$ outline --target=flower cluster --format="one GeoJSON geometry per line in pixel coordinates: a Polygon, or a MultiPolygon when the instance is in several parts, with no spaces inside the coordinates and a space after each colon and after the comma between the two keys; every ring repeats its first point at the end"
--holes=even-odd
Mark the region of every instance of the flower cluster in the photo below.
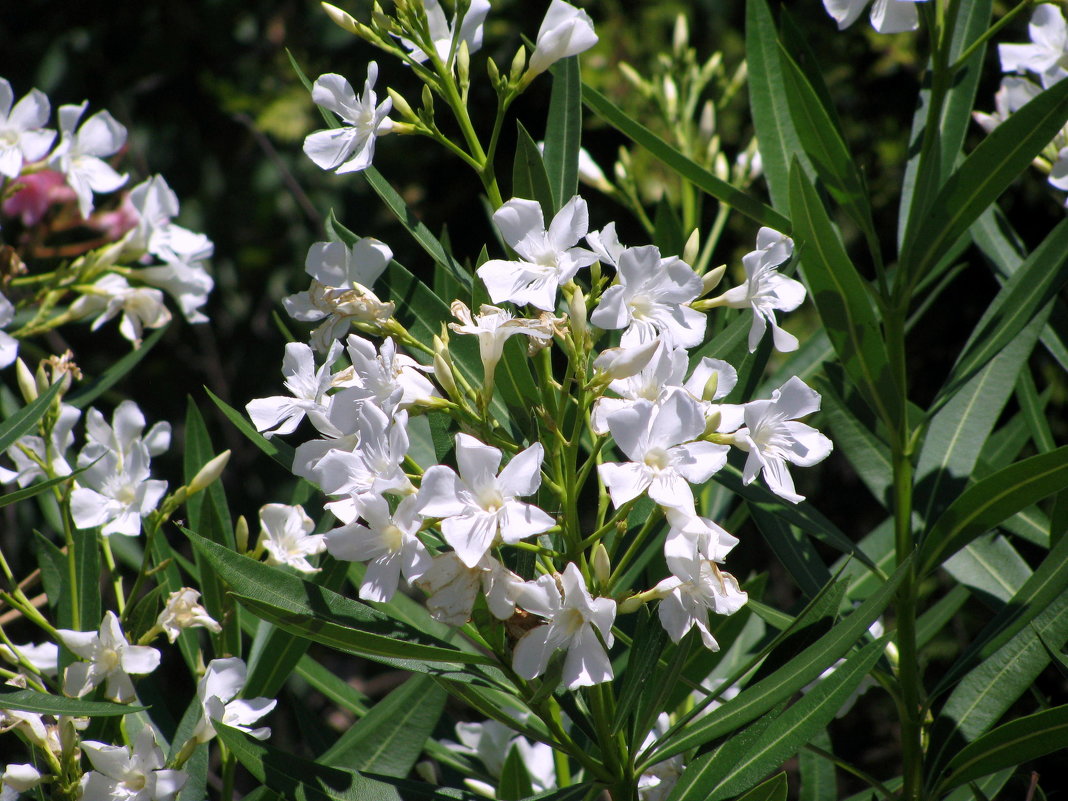
{"type": "Polygon", "coordinates": [[[19,339],[38,335],[72,320],[91,319],[93,330],[120,316],[119,332],[137,347],[146,328],[160,328],[172,319],[163,294],[169,294],[190,323],[207,322],[203,309],[214,283],[205,266],[214,248],[209,238],[173,223],[180,209],[177,197],[160,174],[124,191],[130,176],[118,172],[110,163],[121,156],[126,143],[127,129],[105,110],[85,118],[88,102],[58,108],[58,130],[46,128],[52,108],[46,95],[35,88],[16,102],[9,81],[0,78],[0,222],[4,238],[16,248],[15,271],[5,278],[0,297],[0,329],[11,326],[18,311],[25,312],[13,334],[0,331],[0,368],[15,360],[19,339]],[[69,294],[74,297],[65,311],[56,314],[55,301],[69,294]],[[119,194],[103,211],[98,206],[99,196],[119,194]]]}
{"type": "MultiPolygon", "coordinates": [[[[1051,3],[1042,3],[1035,9],[1028,27],[1031,42],[1024,44],[1000,44],[998,50],[1002,71],[1006,73],[995,96],[995,111],[991,113],[974,112],[974,118],[986,131],[990,132],[1046,89],[1068,76],[1068,24],[1060,7],[1051,3]]],[[[1048,181],[1057,190],[1068,191],[1068,127],[1064,127],[1054,138],[1034,162],[1049,174],[1048,181]]]]}

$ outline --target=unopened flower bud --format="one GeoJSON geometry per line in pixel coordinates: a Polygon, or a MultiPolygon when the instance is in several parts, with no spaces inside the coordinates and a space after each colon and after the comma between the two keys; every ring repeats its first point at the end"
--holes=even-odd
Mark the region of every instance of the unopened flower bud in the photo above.
{"type": "Polygon", "coordinates": [[[236,519],[234,532],[236,549],[238,553],[246,553],[248,549],[249,527],[245,517],[242,515],[236,519]]]}
{"type": "Polygon", "coordinates": [[[617,607],[617,614],[629,614],[638,610],[645,602],[641,595],[634,595],[619,603],[617,607]]]}
{"type": "Polygon", "coordinates": [[[702,295],[707,294],[714,290],[720,283],[725,273],[726,267],[726,263],[706,272],[702,279],[702,295]]]}
{"type": "Polygon", "coordinates": [[[720,151],[718,151],[718,141],[717,144],[717,150],[714,157],[713,168],[713,173],[719,178],[724,181],[730,180],[730,165],[725,155],[720,151]]]}
{"type": "Polygon", "coordinates": [[[527,63],[525,47],[521,45],[517,51],[512,61],[510,71],[510,81],[514,83],[518,82],[522,76],[527,63]]]}
{"type": "Polygon", "coordinates": [[[603,373],[610,380],[622,379],[635,375],[645,367],[655,353],[660,344],[660,339],[655,339],[638,346],[626,348],[620,347],[606,349],[594,360],[593,365],[595,369],[603,373]]]}
{"type": "MultiPolygon", "coordinates": [[[[372,26],[377,29],[388,31],[391,25],[391,19],[385,13],[379,3],[375,1],[372,11],[372,26]]],[[[400,4],[397,4],[399,11],[400,4]]]]}
{"type": "Polygon", "coordinates": [[[336,25],[349,32],[355,34],[359,33],[357,21],[349,14],[336,6],[326,2],[321,2],[321,6],[328,16],[336,25]]]}
{"type": "Polygon", "coordinates": [[[499,69],[492,58],[487,58],[487,73],[491,83],[495,88],[498,86],[500,78],[499,69]]]}
{"type": "Polygon", "coordinates": [[[568,297],[568,309],[571,328],[577,343],[581,343],[588,334],[586,300],[580,287],[576,284],[568,297]]]}
{"type": "Polygon", "coordinates": [[[716,397],[719,381],[719,375],[718,371],[713,370],[702,391],[702,399],[706,401],[711,401],[716,397]]]}
{"type": "Polygon", "coordinates": [[[450,398],[458,399],[460,395],[454,378],[447,347],[439,337],[434,336],[434,353],[433,368],[434,376],[440,386],[450,398]]]}
{"type": "Polygon", "coordinates": [[[631,83],[633,86],[644,94],[648,93],[648,88],[644,80],[641,76],[632,66],[625,62],[621,62],[617,68],[622,75],[624,79],[631,83]]]}
{"type": "Polygon", "coordinates": [[[28,404],[36,400],[39,396],[38,390],[34,376],[21,358],[17,358],[16,363],[16,372],[17,382],[24,400],[28,404]]]}
{"type": "Polygon", "coordinates": [[[703,436],[711,442],[711,436],[717,434],[722,421],[722,413],[717,409],[711,413],[706,415],[706,424],[703,436]]]}
{"type": "Polygon", "coordinates": [[[456,56],[456,63],[458,82],[462,90],[469,86],[470,82],[470,49],[466,39],[461,39],[456,56]]]}
{"type": "Polygon", "coordinates": [[[426,116],[427,120],[432,120],[434,115],[434,106],[433,93],[428,84],[424,84],[421,97],[422,105],[421,114],[426,116]]]}
{"type": "Polygon", "coordinates": [[[611,575],[611,562],[607,551],[603,543],[598,543],[594,548],[592,561],[593,575],[602,586],[607,583],[611,575]]]}
{"type": "Polygon", "coordinates": [[[205,464],[197,473],[187,487],[187,492],[190,496],[206,489],[219,478],[226,466],[231,455],[231,450],[225,450],[205,464]]]}
{"type": "Polygon", "coordinates": [[[45,393],[51,387],[51,382],[48,376],[45,363],[41,362],[35,372],[34,379],[38,395],[45,393]]]}
{"type": "Polygon", "coordinates": [[[412,121],[417,121],[418,117],[412,109],[404,97],[398,92],[392,88],[388,88],[387,92],[392,102],[392,108],[403,117],[412,121]]]}
{"type": "Polygon", "coordinates": [[[677,86],[674,81],[670,76],[666,76],[663,81],[662,91],[665,102],[665,106],[667,117],[672,120],[676,119],[678,112],[678,91],[677,86]]]}
{"type": "Polygon", "coordinates": [[[716,128],[716,116],[714,104],[711,100],[707,100],[703,107],[699,121],[699,132],[702,138],[709,139],[714,135],[716,128]]]}
{"type": "Polygon", "coordinates": [[[700,236],[699,231],[696,227],[691,233],[683,249],[682,256],[682,260],[687,264],[691,266],[695,264],[700,252],[700,236]]]}
{"type": "Polygon", "coordinates": [[[673,50],[677,56],[681,56],[688,44],[689,40],[689,35],[688,26],[685,14],[679,13],[676,18],[673,34],[673,50]]]}

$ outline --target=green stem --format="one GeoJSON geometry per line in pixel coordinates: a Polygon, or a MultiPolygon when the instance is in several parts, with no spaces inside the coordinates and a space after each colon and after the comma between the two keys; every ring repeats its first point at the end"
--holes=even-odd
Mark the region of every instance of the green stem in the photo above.
{"type": "Polygon", "coordinates": [[[642,527],[635,536],[619,561],[614,567],[613,571],[606,584],[605,594],[610,593],[614,588],[616,583],[621,577],[630,563],[641,550],[647,537],[661,518],[661,507],[658,506],[654,512],[650,513],[642,527]]]}
{"type": "Polygon", "coordinates": [[[122,617],[126,606],[121,574],[117,571],[115,561],[110,546],[110,538],[107,536],[102,536],[102,548],[107,568],[112,579],[116,600],[117,609],[120,617],[122,617]]]}
{"type": "Polygon", "coordinates": [[[978,49],[982,47],[1027,8],[1034,4],[1035,0],[1023,0],[1008,12],[966,48],[949,69],[950,74],[954,75],[962,68],[978,49]]]}

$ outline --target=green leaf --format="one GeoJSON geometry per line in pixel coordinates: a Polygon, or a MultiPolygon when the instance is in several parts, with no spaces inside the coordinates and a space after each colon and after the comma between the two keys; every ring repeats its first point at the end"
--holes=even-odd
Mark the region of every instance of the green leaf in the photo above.
{"type": "Polygon", "coordinates": [[[932,729],[929,768],[936,775],[942,765],[966,743],[975,740],[997,722],[1021,696],[1029,690],[1051,659],[1046,643],[1059,650],[1068,639],[1068,593],[1062,593],[1053,603],[1045,607],[1029,627],[1022,630],[960,680],[944,705],[932,729]]]}
{"type": "MultiPolygon", "coordinates": [[[[780,772],[743,795],[738,797],[737,801],[785,801],[788,797],[788,784],[786,772],[780,772]]],[[[832,796],[824,796],[821,798],[829,798],[832,796]]]]}
{"type": "Polygon", "coordinates": [[[831,113],[825,108],[821,99],[805,75],[787,52],[780,49],[784,93],[795,129],[801,142],[802,150],[809,158],[817,176],[834,200],[873,242],[875,235],[871,209],[864,181],[831,113]]]}
{"type": "Polygon", "coordinates": [[[802,272],[827,332],[844,368],[867,402],[889,428],[896,429],[904,422],[904,397],[891,375],[887,353],[880,331],[879,321],[870,299],[867,285],[850,260],[814,188],[795,160],[790,173],[790,205],[794,217],[795,235],[801,245],[802,272]]]}
{"type": "Polygon", "coordinates": [[[1056,84],[1041,93],[988,135],[952,174],[910,229],[905,239],[900,260],[910,285],[923,277],[941,258],[943,254],[1029,165],[1068,121],[1068,85],[1056,84]]]}
{"type": "Polygon", "coordinates": [[[1020,590],[1033,573],[1025,560],[1006,538],[992,531],[978,537],[943,563],[942,567],[953,579],[967,587],[973,595],[994,610],[1000,610],[1020,590]]]}
{"type": "Polygon", "coordinates": [[[941,795],[953,788],[1002,769],[1016,766],[1068,746],[1068,705],[1062,705],[1020,718],[996,728],[958,752],[946,767],[950,774],[938,784],[934,795],[941,795]]]}
{"type": "Polygon", "coordinates": [[[999,471],[969,487],[946,510],[931,527],[920,545],[918,559],[920,567],[919,574],[925,575],[980,535],[993,528],[1012,515],[1044,498],[1068,487],[1068,445],[1054,451],[1025,459],[999,471]]]}
{"type": "Polygon", "coordinates": [[[548,225],[555,215],[554,195],[540,150],[523,125],[517,121],[517,138],[512,177],[512,197],[536,200],[540,205],[545,223],[548,225]]]}
{"type": "Polygon", "coordinates": [[[887,509],[891,503],[892,469],[889,445],[861,421],[828,380],[818,382],[818,388],[822,397],[822,412],[827,418],[836,450],[844,455],[870,492],[887,509]]]}
{"type": "Polygon", "coordinates": [[[103,617],[101,597],[101,562],[97,528],[82,530],[75,528],[72,532],[73,549],[68,548],[67,559],[73,560],[77,590],[71,597],[72,602],[76,596],[78,605],[77,612],[72,608],[72,619],[75,630],[94,630],[98,628],[103,617]]]}
{"type": "Polygon", "coordinates": [[[705,789],[705,795],[693,796],[694,800],[717,801],[728,798],[753,786],[764,776],[799,750],[816,733],[820,731],[828,724],[880,658],[889,640],[887,636],[870,643],[848,659],[777,718],[774,725],[768,728],[760,738],[738,755],[739,759],[727,772],[715,775],[705,789]]]}
{"type": "Polygon", "coordinates": [[[955,393],[948,402],[931,418],[915,471],[914,508],[924,521],[933,522],[966,487],[991,432],[1011,394],[1017,375],[1033,349],[1043,322],[1036,319],[955,393]]]}
{"type": "Polygon", "coordinates": [[[971,334],[949,377],[937,396],[932,408],[939,407],[955,394],[958,389],[1014,339],[1032,320],[1041,315],[1044,308],[1068,281],[1068,220],[1064,220],[1054,228],[1002,287],[971,334]]]}
{"type": "Polygon", "coordinates": [[[621,731],[632,711],[636,709],[640,698],[647,693],[655,693],[658,688],[648,681],[648,677],[656,674],[658,661],[667,643],[667,635],[663,627],[653,620],[648,608],[643,605],[637,613],[638,618],[635,627],[635,636],[631,647],[628,652],[628,663],[618,690],[612,729],[613,733],[621,731]]]}
{"type": "Polygon", "coordinates": [[[790,235],[791,221],[776,211],[716,177],[628,115],[599,92],[587,84],[583,84],[583,101],[593,112],[680,175],[700,189],[758,223],[790,235]]]}
{"type": "MultiPolygon", "coordinates": [[[[838,796],[834,765],[826,756],[805,748],[799,753],[799,762],[800,784],[799,801],[824,801],[838,796]]],[[[821,749],[829,755],[835,751],[826,728],[814,735],[806,745],[821,749]]]]}
{"type": "Polygon", "coordinates": [[[530,777],[517,746],[513,744],[506,755],[497,788],[496,797],[500,801],[520,801],[533,794],[533,789],[530,777]]]}
{"type": "Polygon", "coordinates": [[[84,408],[128,374],[153,348],[167,331],[169,323],[155,330],[141,342],[140,347],[134,349],[116,361],[102,374],[88,383],[80,385],[77,390],[69,394],[65,399],[65,403],[80,408],[84,408]]]}
{"type": "Polygon", "coordinates": [[[410,678],[380,701],[364,716],[337,739],[333,746],[319,757],[318,761],[323,764],[401,778],[407,776],[423,751],[425,742],[433,731],[444,708],[447,693],[429,676],[417,675],[410,678]]]}
{"type": "Polygon", "coordinates": [[[420,672],[432,672],[431,665],[442,663],[441,671],[459,671],[463,664],[495,665],[495,659],[475,652],[462,651],[370,608],[277,568],[254,561],[187,531],[193,546],[227,583],[239,600],[259,617],[297,635],[355,654],[420,672]]]}
{"type": "Polygon", "coordinates": [[[42,714],[90,717],[103,717],[120,716],[143,711],[147,707],[69,698],[43,693],[30,689],[13,689],[5,685],[0,687],[0,709],[10,709],[42,714]]]}
{"type": "Polygon", "coordinates": [[[11,445],[21,437],[31,432],[48,410],[51,404],[62,388],[62,383],[56,383],[33,402],[23,407],[0,423],[0,452],[6,451],[11,445]]]}
{"type": "Polygon", "coordinates": [[[807,171],[811,168],[790,114],[783,76],[783,68],[779,53],[778,37],[773,18],[765,0],[746,0],[746,29],[745,27],[749,103],[763,164],[764,173],[774,207],[789,212],[788,187],[790,160],[796,154],[800,154],[807,171]]]}
{"type": "Polygon", "coordinates": [[[294,449],[286,443],[276,440],[269,440],[257,431],[245,416],[217,396],[209,389],[205,388],[205,392],[232,424],[251,442],[263,452],[284,467],[287,471],[292,469],[294,456],[294,449]]]}
{"type": "Polygon", "coordinates": [[[34,484],[28,487],[0,496],[0,508],[23,501],[74,479],[87,470],[88,466],[68,474],[34,484]]]}
{"type": "Polygon", "coordinates": [[[754,522],[768,544],[803,594],[805,598],[815,597],[826,584],[831,581],[831,575],[808,538],[796,531],[781,517],[777,514],[777,508],[749,502],[749,508],[754,522]]]}
{"type": "Polygon", "coordinates": [[[911,564],[911,557],[900,566],[893,576],[855,610],[795,658],[765,678],[748,687],[741,693],[717,709],[716,714],[691,723],[686,729],[664,739],[653,752],[652,759],[659,761],[729,734],[755,719],[815,679],[858,641],[889,603],[897,587],[911,564]]]}
{"type": "Polygon", "coordinates": [[[215,728],[220,740],[257,781],[291,801],[394,801],[397,793],[392,787],[362,776],[355,772],[327,766],[279,750],[248,737],[244,733],[216,722],[215,728]]]}
{"type": "Polygon", "coordinates": [[[579,60],[576,55],[556,62],[551,69],[553,81],[545,137],[544,163],[555,202],[554,207],[559,209],[578,193],[578,168],[582,121],[582,87],[579,60]]]}

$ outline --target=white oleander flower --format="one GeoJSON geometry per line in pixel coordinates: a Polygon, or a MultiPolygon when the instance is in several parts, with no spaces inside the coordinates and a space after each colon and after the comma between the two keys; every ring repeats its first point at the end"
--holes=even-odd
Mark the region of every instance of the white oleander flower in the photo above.
{"type": "Polygon", "coordinates": [[[543,674],[554,651],[566,648],[562,679],[568,689],[597,684],[612,680],[612,668],[605,646],[610,648],[615,640],[611,630],[616,614],[616,603],[609,597],[592,598],[581,574],[574,563],[569,563],[562,574],[541,576],[537,580],[525,583],[517,593],[516,602],[519,607],[547,619],[547,623],[531,629],[517,642],[513,652],[513,669],[523,678],[531,679],[543,674]]]}
{"type": "Polygon", "coordinates": [[[498,540],[511,544],[546,531],[555,524],[555,519],[534,505],[521,502],[516,499],[534,494],[541,483],[540,469],[544,453],[542,445],[537,442],[513,457],[498,474],[502,453],[499,449],[486,445],[469,435],[462,433],[455,436],[455,449],[459,475],[448,466],[436,465],[425,471],[419,493],[418,511],[426,517],[441,518],[440,527],[445,539],[467,567],[474,568],[498,540]]]}
{"type": "MultiPolygon", "coordinates": [[[[450,25],[438,0],[423,0],[428,26],[429,37],[437,56],[448,68],[452,68],[455,54],[454,43],[458,49],[460,42],[466,42],[469,54],[476,52],[482,47],[484,21],[490,10],[490,0],[472,0],[460,23],[459,32],[456,31],[458,9],[450,25]]],[[[411,58],[420,63],[425,62],[429,57],[418,44],[402,36],[401,41],[410,51],[411,58]]]]}
{"type": "Polygon", "coordinates": [[[345,371],[334,378],[334,385],[359,387],[367,391],[370,401],[388,413],[398,410],[405,410],[430,398],[440,397],[440,394],[425,374],[432,371],[433,367],[421,365],[411,357],[398,351],[395,341],[391,338],[385,339],[378,350],[370,341],[351,333],[347,339],[346,349],[352,365],[352,371],[345,371]]]}
{"type": "Polygon", "coordinates": [[[247,680],[247,666],[241,658],[213,659],[207,666],[205,673],[197,687],[197,695],[202,707],[202,716],[193,734],[198,743],[206,743],[216,735],[213,723],[217,722],[242,731],[259,740],[266,740],[271,734],[270,727],[249,728],[271,711],[277,704],[276,700],[263,697],[248,699],[237,699],[247,680]]]}
{"type": "Polygon", "coordinates": [[[20,797],[20,794],[28,791],[39,784],[43,778],[41,773],[31,764],[17,764],[11,763],[6,765],[0,777],[0,801],[11,801],[20,797]]]}
{"type": "Polygon", "coordinates": [[[658,606],[658,614],[665,630],[676,644],[693,626],[698,629],[705,647],[713,651],[719,651],[719,645],[709,630],[707,616],[710,611],[722,615],[731,615],[747,602],[747,593],[741,591],[735,578],[728,573],[721,572],[714,562],[698,557],[686,557],[669,556],[666,561],[673,575],[659,582],[653,590],[662,598],[658,606]]]}
{"type": "Polygon", "coordinates": [[[151,241],[151,251],[163,264],[131,270],[132,276],[153,286],[161,288],[175,299],[184,317],[192,324],[208,322],[208,317],[199,310],[206,304],[215,283],[203,263],[213,255],[214,245],[207,236],[172,224],[154,234],[151,241]]]}
{"type": "Polygon", "coordinates": [[[158,288],[132,287],[124,277],[114,273],[109,273],[82,290],[83,294],[71,304],[70,312],[77,317],[97,315],[89,329],[95,331],[121,312],[120,333],[136,347],[140,346],[144,328],[159,328],[170,322],[171,314],[164,303],[163,294],[158,288]]]}
{"type": "Polygon", "coordinates": [[[775,494],[795,504],[805,498],[796,493],[792,477],[787,467],[787,462],[803,467],[811,466],[821,461],[829,455],[833,447],[830,440],[814,428],[795,420],[819,410],[821,397],[795,375],[774,391],[770,400],[757,400],[744,404],[745,426],[733,435],[734,444],[749,454],[743,472],[743,483],[750,484],[761,471],[767,484],[775,494]]]}
{"type": "Polygon", "coordinates": [[[424,575],[431,566],[431,556],[417,536],[424,518],[416,512],[417,496],[411,495],[404,498],[392,514],[386,499],[380,495],[366,495],[356,499],[355,508],[360,518],[366,521],[366,525],[354,522],[325,533],[327,550],[334,558],[347,561],[368,562],[359,593],[360,597],[366,600],[388,602],[396,592],[401,574],[409,584],[424,575]]]}
{"type": "Polygon", "coordinates": [[[461,626],[468,621],[479,589],[483,591],[490,612],[499,620],[508,620],[515,612],[515,595],[524,583],[522,578],[506,568],[497,560],[487,553],[474,567],[468,567],[455,552],[448,551],[435,556],[429,569],[418,579],[413,582],[415,586],[427,594],[427,610],[435,620],[453,626],[461,626]]]}
{"type": "Polygon", "coordinates": [[[700,344],[704,336],[705,316],[687,304],[696,299],[702,291],[702,280],[689,265],[675,257],[663,258],[655,245],[622,249],[617,260],[617,282],[604,292],[597,307],[590,316],[590,322],[603,329],[625,329],[620,344],[625,347],[640,345],[658,337],[671,347],[690,348],[700,344]]]}
{"type": "Polygon", "coordinates": [[[535,49],[530,58],[525,80],[529,80],[547,69],[557,61],[583,52],[594,46],[598,40],[592,21],[587,13],[561,0],[553,0],[543,20],[536,38],[535,49]]]}
{"type": "MultiPolygon", "coordinates": [[[[487,720],[483,722],[458,722],[455,727],[458,742],[442,741],[442,745],[458,753],[474,756],[481,762],[490,778],[499,779],[509,754],[513,748],[517,751],[530,779],[532,788],[537,794],[556,788],[556,775],[552,748],[545,743],[533,742],[519,735],[506,725],[496,720],[487,720]]],[[[474,790],[492,798],[495,794],[494,786],[474,779],[466,779],[465,784],[474,790]]],[[[524,713],[509,709],[507,713],[523,721],[528,716],[524,713]]]]}
{"type": "Polygon", "coordinates": [[[619,448],[632,461],[620,463],[607,462],[598,466],[598,472],[616,508],[646,492],[657,504],[690,512],[694,510],[694,499],[690,484],[702,484],[725,465],[729,447],[705,441],[694,441],[705,432],[705,418],[699,403],[686,392],[670,393],[660,404],[641,399],[607,417],[607,425],[619,448]]]}
{"type": "Polygon", "coordinates": [[[319,242],[310,247],[304,268],[313,280],[310,289],[284,298],[283,304],[288,313],[299,321],[325,321],[312,333],[311,344],[319,352],[326,353],[334,341],[346,333],[352,322],[381,323],[391,318],[396,308],[393,302],[382,302],[369,287],[383,273],[393,256],[391,249],[384,243],[371,237],[363,237],[350,248],[339,242],[319,242]]]}
{"type": "Polygon", "coordinates": [[[392,107],[392,102],[388,97],[379,104],[373,88],[378,74],[377,64],[370,61],[362,96],[357,98],[348,80],[337,74],[324,74],[315,81],[312,92],[313,102],[339,116],[347,125],[337,128],[317,131],[305,137],[303,149],[305,153],[316,165],[325,170],[333,170],[340,174],[366,169],[372,162],[376,138],[391,132],[394,123],[387,117],[392,107]]]}
{"type": "Polygon", "coordinates": [[[146,646],[131,645],[126,639],[117,616],[110,609],[105,615],[98,632],[84,632],[62,629],[57,632],[63,644],[77,656],[86,661],[75,662],[67,666],[64,676],[64,694],[73,697],[83,697],[102,683],[106,682],[105,696],[120,703],[134,700],[135,694],[130,675],[144,675],[152,672],[159,666],[161,655],[157,649],[146,646]]]}
{"type": "Polygon", "coordinates": [[[973,118],[988,134],[1042,92],[1042,88],[1026,77],[1014,76],[1004,76],[998,90],[995,95],[995,111],[991,114],[980,112],[973,112],[973,118]]]}
{"type": "Polygon", "coordinates": [[[312,535],[315,524],[300,505],[293,506],[277,503],[263,505],[259,512],[261,527],[261,537],[260,542],[268,554],[267,563],[274,565],[288,565],[303,573],[313,573],[319,570],[307,561],[308,556],[320,553],[326,549],[325,535],[312,535]]]}
{"type": "MultiPolygon", "coordinates": [[[[640,775],[637,786],[639,801],[666,801],[680,778],[685,767],[685,761],[682,754],[678,754],[665,760],[656,763],[640,775]]],[[[669,715],[663,712],[658,715],[657,721],[643,743],[641,751],[645,751],[668,732],[671,724],[669,715]]]]}
{"type": "Polygon", "coordinates": [[[80,746],[95,769],[83,775],[81,801],[172,801],[189,778],[184,771],[164,768],[164,755],[157,743],[155,733],[151,726],[147,725],[141,729],[132,747],[114,746],[91,740],[82,741],[80,746]]]}
{"type": "Polygon", "coordinates": [[[580,268],[588,266],[597,260],[596,254],[589,250],[574,246],[588,233],[588,212],[586,202],[576,194],[562,207],[546,230],[540,205],[537,201],[515,198],[505,203],[493,214],[494,222],[507,245],[520,256],[520,260],[488,260],[476,272],[485,284],[491,299],[495,303],[506,301],[519,305],[529,304],[545,311],[554,311],[558,287],[571,281],[580,268]]]}
{"type": "Polygon", "coordinates": [[[55,676],[58,671],[58,644],[50,642],[45,642],[38,644],[31,644],[15,645],[18,655],[7,644],[0,644],[0,657],[16,665],[19,663],[19,656],[24,660],[32,665],[37,671],[46,676],[55,676]]]}
{"type": "Polygon", "coordinates": [[[1061,9],[1053,3],[1042,3],[1035,8],[1028,27],[1031,42],[1027,44],[999,44],[998,50],[1002,72],[1032,72],[1038,75],[1046,88],[1068,76],[1068,25],[1061,9]]]}
{"type": "Polygon", "coordinates": [[[798,281],[780,274],[776,268],[789,259],[793,251],[793,240],[770,228],[764,227],[757,233],[757,249],[743,257],[743,263],[746,273],[746,282],[725,292],[712,302],[734,308],[751,308],[754,316],[748,339],[749,352],[755,351],[766,330],[767,324],[771,326],[775,348],[781,352],[789,352],[798,349],[798,339],[777,326],[774,310],[793,311],[804,301],[806,294],[804,286],[798,281]]]}
{"type": "MultiPolygon", "coordinates": [[[[0,330],[0,369],[6,367],[14,362],[18,355],[19,340],[0,330]]],[[[0,291],[0,329],[5,327],[13,321],[15,314],[14,304],[0,291]]]]}
{"type": "Polygon", "coordinates": [[[12,471],[0,466],[0,483],[17,482],[20,487],[27,487],[38,479],[43,479],[47,477],[39,462],[50,464],[51,473],[57,476],[68,475],[73,471],[65,456],[74,442],[73,428],[81,417],[81,410],[68,404],[61,404],[59,414],[51,432],[50,443],[47,448],[41,437],[36,435],[25,435],[5,451],[15,465],[12,471]],[[25,451],[32,453],[33,458],[27,455],[25,451]]]}
{"type": "Polygon", "coordinates": [[[86,444],[80,455],[80,463],[88,463],[107,453],[113,454],[122,468],[130,455],[142,445],[150,456],[158,456],[170,448],[171,426],[166,420],[156,423],[143,435],[146,422],[142,412],[134,401],[127,400],[120,403],[113,412],[112,421],[109,426],[102,413],[92,407],[86,415],[86,444]]]}
{"type": "Polygon", "coordinates": [[[115,453],[109,451],[91,458],[86,453],[96,454],[85,448],[79,456],[78,465],[86,468],[77,481],[85,486],[77,486],[71,493],[71,512],[75,525],[80,529],[101,527],[101,535],[121,534],[127,536],[136,536],[140,534],[142,518],[155,509],[166,492],[167,481],[150,479],[150,461],[147,448],[143,443],[136,443],[121,465],[115,453]]]}
{"type": "MultiPolygon", "coordinates": [[[[915,3],[926,0],[874,0],[870,17],[872,26],[880,33],[898,33],[917,29],[919,24],[915,3]]],[[[825,8],[838,24],[840,30],[847,28],[857,20],[872,0],[823,0],[825,8]]]]}
{"type": "Polygon", "coordinates": [[[713,521],[708,518],[668,507],[665,511],[670,528],[664,542],[664,554],[666,558],[700,559],[721,563],[725,560],[728,553],[738,544],[739,540],[713,521]]]}
{"type": "Polygon", "coordinates": [[[203,627],[214,633],[219,633],[222,629],[221,625],[211,617],[205,608],[199,603],[200,591],[190,588],[184,587],[169,594],[164,608],[158,617],[156,623],[164,632],[171,643],[175,642],[183,629],[203,627]]]}
{"type": "Polygon", "coordinates": [[[451,312],[461,323],[450,323],[449,327],[454,331],[461,334],[471,334],[477,336],[483,365],[486,385],[492,386],[496,366],[502,357],[504,344],[509,337],[518,334],[525,334],[533,340],[547,342],[552,339],[553,331],[541,320],[515,318],[510,312],[491,305],[481,305],[479,314],[473,318],[470,310],[463,302],[456,300],[451,305],[451,312]]]}
{"type": "Polygon", "coordinates": [[[59,144],[51,155],[49,162],[54,169],[64,174],[69,185],[77,195],[80,213],[87,219],[93,208],[93,194],[114,192],[127,181],[127,174],[120,174],[103,160],[119,151],[126,142],[127,130],[106,111],[97,112],[74,130],[89,104],[87,100],[80,105],[64,105],[58,110],[61,138],[59,144]]]}
{"type": "Polygon", "coordinates": [[[50,104],[46,95],[38,89],[33,89],[12,106],[14,95],[10,84],[6,79],[0,78],[0,175],[13,179],[18,177],[25,163],[33,163],[45,157],[56,135],[55,131],[42,128],[50,115],[50,104]]]}
{"type": "Polygon", "coordinates": [[[246,410],[255,427],[268,438],[276,434],[285,435],[294,432],[306,415],[319,427],[325,422],[332,400],[326,393],[333,387],[334,374],[330,370],[339,355],[342,347],[340,342],[335,341],[321,366],[316,370],[314,353],[308,345],[295,342],[286,344],[282,367],[285,387],[290,391],[292,397],[280,396],[254,399],[246,405],[246,410]]]}

